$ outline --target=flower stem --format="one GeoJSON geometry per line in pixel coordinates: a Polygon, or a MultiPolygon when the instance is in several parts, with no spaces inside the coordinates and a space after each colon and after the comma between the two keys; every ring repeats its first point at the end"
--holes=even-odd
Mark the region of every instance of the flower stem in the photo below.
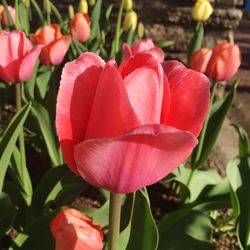
{"type": "Polygon", "coordinates": [[[115,53],[116,55],[119,51],[119,47],[120,33],[121,24],[122,16],[124,5],[124,0],[122,0],[120,6],[118,14],[116,26],[115,39],[115,53]]]}
{"type": "MultiPolygon", "coordinates": [[[[26,156],[25,151],[24,134],[22,129],[19,136],[19,148],[21,157],[21,161],[22,177],[23,177],[24,177],[24,173],[26,166],[26,156]]],[[[22,106],[21,100],[22,92],[22,85],[21,83],[17,83],[16,86],[16,109],[17,113],[21,110],[22,106]]]]}
{"type": "Polygon", "coordinates": [[[121,205],[122,196],[123,195],[119,194],[110,193],[110,199],[109,218],[109,235],[108,246],[108,250],[119,250],[119,241],[120,225],[121,205]]]}

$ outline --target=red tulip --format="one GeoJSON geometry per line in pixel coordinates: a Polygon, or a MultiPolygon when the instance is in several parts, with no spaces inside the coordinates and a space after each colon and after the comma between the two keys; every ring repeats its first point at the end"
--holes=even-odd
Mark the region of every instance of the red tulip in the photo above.
{"type": "Polygon", "coordinates": [[[76,60],[66,64],[63,70],[57,101],[57,108],[56,123],[59,139],[65,159],[73,171],[80,174],[83,178],[95,186],[104,188],[115,193],[127,193],[135,191],[142,187],[153,184],[160,180],[173,170],[188,157],[197,142],[196,138],[200,131],[209,107],[209,81],[205,76],[199,73],[185,68],[181,63],[174,61],[164,62],[162,66],[151,54],[138,54],[127,60],[118,68],[114,61],[106,63],[99,57],[91,53],[85,53],[76,60]]]}
{"type": "Polygon", "coordinates": [[[41,62],[44,64],[49,65],[49,64],[56,65],[62,63],[63,59],[69,48],[71,40],[71,37],[68,35],[63,36],[61,33],[60,28],[57,24],[51,24],[53,25],[43,27],[38,29],[35,34],[31,34],[30,36],[31,40],[34,44],[40,44],[44,45],[40,57],[41,62]]]}
{"type": "Polygon", "coordinates": [[[223,43],[217,45],[213,50],[212,55],[209,61],[206,72],[207,76],[215,80],[222,81],[226,81],[230,79],[237,71],[241,63],[241,55],[239,47],[236,45],[231,44],[227,42],[223,42],[223,43]]]}
{"type": "Polygon", "coordinates": [[[126,43],[123,44],[123,56],[126,60],[127,59],[133,56],[134,56],[139,53],[148,53],[155,57],[159,62],[162,62],[164,60],[165,54],[163,50],[155,45],[151,39],[143,39],[138,41],[131,47],[126,43]]]}
{"type": "Polygon", "coordinates": [[[210,58],[212,54],[212,51],[210,49],[206,48],[202,48],[193,54],[192,55],[190,59],[190,68],[199,72],[204,73],[206,72],[207,66],[210,58]]]}
{"type": "Polygon", "coordinates": [[[35,64],[41,51],[42,47],[41,45],[38,45],[33,48],[30,42],[22,31],[15,31],[7,32],[2,30],[0,33],[1,55],[0,58],[0,78],[4,81],[10,83],[24,81],[28,80],[31,76],[35,64]]]}
{"type": "MultiPolygon", "coordinates": [[[[3,6],[1,4],[0,6],[0,20],[4,27],[9,27],[9,25],[7,15],[3,6]]],[[[14,24],[16,23],[16,19],[15,10],[13,7],[9,6],[8,5],[8,10],[12,19],[12,20],[14,24]]]]}
{"type": "Polygon", "coordinates": [[[70,30],[72,37],[77,41],[82,42],[87,41],[90,35],[90,19],[88,15],[83,13],[76,13],[70,23],[70,30]]]}
{"type": "Polygon", "coordinates": [[[51,231],[56,241],[56,245],[55,249],[58,250],[101,250],[103,246],[103,234],[99,225],[93,224],[92,220],[78,211],[74,209],[67,208],[63,210],[52,220],[51,225],[51,231]]]}

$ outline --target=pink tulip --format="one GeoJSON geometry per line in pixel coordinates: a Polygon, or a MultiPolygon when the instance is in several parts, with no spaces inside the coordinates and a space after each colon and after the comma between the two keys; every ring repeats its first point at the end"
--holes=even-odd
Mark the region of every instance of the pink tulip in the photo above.
{"type": "Polygon", "coordinates": [[[193,148],[197,143],[197,137],[200,131],[209,107],[209,81],[205,76],[199,73],[185,68],[181,63],[174,61],[165,62],[161,65],[152,55],[140,53],[127,60],[118,68],[114,61],[106,63],[99,57],[91,53],[84,53],[77,60],[67,63],[63,69],[57,101],[56,125],[60,143],[67,163],[74,172],[78,173],[86,180],[95,186],[104,188],[115,193],[129,193],[151,184],[156,183],[172,171],[189,156],[193,148]]]}
{"type": "Polygon", "coordinates": [[[237,71],[241,63],[241,55],[239,47],[236,45],[231,44],[227,42],[225,42],[218,44],[213,50],[212,55],[209,61],[206,72],[206,75],[215,80],[220,81],[226,81],[230,79],[237,71]]]}
{"type": "Polygon", "coordinates": [[[152,40],[153,39],[143,39],[138,41],[131,47],[126,43],[123,44],[123,56],[126,60],[127,59],[133,56],[134,56],[139,53],[148,53],[155,57],[159,62],[162,62],[164,60],[165,54],[163,50],[155,45],[152,40]]]}
{"type": "Polygon", "coordinates": [[[35,34],[31,34],[30,36],[31,40],[35,45],[37,44],[41,44],[44,46],[41,53],[40,58],[41,62],[46,65],[51,65],[49,64],[56,65],[61,64],[64,58],[64,57],[68,50],[71,42],[71,37],[68,35],[63,36],[61,33],[60,28],[57,24],[52,24],[49,26],[44,26],[43,28],[39,28],[36,32],[35,34]]]}
{"type": "Polygon", "coordinates": [[[211,58],[212,52],[210,49],[206,48],[202,48],[193,54],[192,55],[190,59],[190,68],[196,71],[203,73],[207,72],[206,71],[209,60],[211,58]]]}
{"type": "Polygon", "coordinates": [[[51,231],[56,241],[56,245],[55,250],[101,250],[103,247],[103,234],[99,225],[93,224],[92,220],[78,211],[74,209],[67,208],[58,213],[56,217],[52,220],[51,225],[51,231]]]}
{"type": "MultiPolygon", "coordinates": [[[[0,20],[4,27],[9,27],[9,25],[7,15],[3,6],[1,4],[0,6],[0,20]]],[[[9,6],[8,5],[8,10],[12,19],[12,20],[14,24],[16,23],[16,19],[15,10],[13,7],[9,6]]]]}
{"type": "Polygon", "coordinates": [[[70,23],[70,29],[72,37],[77,41],[81,42],[85,42],[89,38],[90,34],[90,19],[88,15],[83,13],[76,13],[70,23]]]}
{"type": "Polygon", "coordinates": [[[31,77],[33,69],[43,46],[38,45],[33,48],[30,42],[22,31],[15,31],[7,32],[2,30],[0,33],[1,55],[0,58],[0,78],[4,81],[8,83],[18,82],[27,80],[31,77]]]}

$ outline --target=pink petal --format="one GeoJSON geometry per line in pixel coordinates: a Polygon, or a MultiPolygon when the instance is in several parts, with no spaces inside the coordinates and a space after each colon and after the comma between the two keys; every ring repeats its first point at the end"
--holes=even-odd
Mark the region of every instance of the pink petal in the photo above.
{"type": "Polygon", "coordinates": [[[124,59],[127,59],[131,57],[132,55],[132,51],[130,46],[128,45],[130,44],[124,43],[123,44],[123,55],[124,59]]]}
{"type": "Polygon", "coordinates": [[[179,129],[192,132],[196,137],[199,134],[203,123],[206,117],[209,107],[209,99],[210,101],[209,90],[210,84],[208,79],[202,74],[192,70],[186,69],[184,65],[176,61],[168,61],[162,63],[164,71],[168,78],[170,86],[171,97],[170,102],[171,103],[169,115],[167,122],[167,124],[175,127],[179,129]]]}
{"type": "Polygon", "coordinates": [[[89,140],[83,141],[75,147],[75,158],[79,173],[87,181],[96,186],[104,188],[115,193],[126,193],[133,192],[145,186],[153,184],[160,180],[176,168],[182,162],[186,159],[191,152],[197,141],[191,133],[179,130],[169,126],[161,125],[148,125],[136,129],[119,137],[107,139],[108,138],[89,140]]]}
{"type": "Polygon", "coordinates": [[[19,68],[19,80],[22,81],[27,81],[32,75],[33,70],[36,62],[38,58],[43,46],[41,45],[37,45],[23,58],[19,68]]]}
{"type": "Polygon", "coordinates": [[[106,64],[106,65],[101,74],[96,91],[91,114],[89,121],[85,139],[99,138],[106,137],[112,137],[117,136],[124,133],[129,130],[139,125],[139,122],[129,101],[128,96],[123,80],[116,67],[106,64]]]}
{"type": "Polygon", "coordinates": [[[4,82],[9,83],[11,83],[15,81],[15,80],[14,76],[10,75],[8,71],[9,70],[7,70],[1,66],[0,67],[0,80],[1,78],[4,82]]]}
{"type": "Polygon", "coordinates": [[[73,171],[77,172],[77,171],[73,155],[74,146],[83,140],[85,135],[87,124],[91,109],[96,87],[98,81],[101,68],[104,66],[105,62],[99,57],[91,53],[85,53],[78,59],[72,62],[67,63],[64,68],[62,74],[57,100],[56,125],[59,139],[65,159],[73,171]]]}
{"type": "Polygon", "coordinates": [[[51,64],[56,65],[61,64],[69,48],[71,40],[71,37],[69,36],[63,36],[63,37],[56,41],[50,44],[49,48],[50,60],[51,64]]]}

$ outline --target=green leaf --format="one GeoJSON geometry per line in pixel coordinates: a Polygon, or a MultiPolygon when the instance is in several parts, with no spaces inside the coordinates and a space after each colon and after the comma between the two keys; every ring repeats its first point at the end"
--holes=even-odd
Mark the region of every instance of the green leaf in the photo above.
{"type": "Polygon", "coordinates": [[[160,239],[159,246],[158,250],[202,250],[210,250],[214,249],[210,242],[212,231],[213,226],[211,220],[209,216],[199,211],[188,209],[182,209],[165,216],[159,224],[159,229],[160,239]]]}
{"type": "Polygon", "coordinates": [[[189,45],[188,46],[187,52],[188,62],[189,60],[191,55],[197,51],[202,47],[202,43],[204,38],[204,29],[203,24],[202,22],[198,22],[196,27],[195,32],[189,45]]]}
{"type": "Polygon", "coordinates": [[[165,48],[171,46],[175,44],[175,41],[171,40],[167,40],[165,41],[161,41],[157,43],[157,46],[161,48],[165,48]]]}
{"type": "Polygon", "coordinates": [[[51,70],[48,70],[37,77],[37,85],[40,97],[43,99],[45,98],[47,91],[49,82],[51,78],[52,73],[51,70]]]}
{"type": "Polygon", "coordinates": [[[45,22],[42,11],[39,6],[36,2],[36,0],[30,0],[31,2],[31,3],[35,9],[42,24],[45,24],[45,22]]]}
{"type": "Polygon", "coordinates": [[[17,212],[15,205],[12,202],[8,195],[4,193],[0,193],[0,237],[2,236],[9,230],[13,223],[17,212]]]}
{"type": "Polygon", "coordinates": [[[224,120],[227,114],[231,107],[236,95],[237,86],[238,84],[238,80],[232,87],[229,93],[225,96],[224,100],[218,103],[215,103],[216,109],[212,105],[211,110],[211,115],[210,113],[208,124],[205,133],[205,135],[203,143],[199,144],[198,147],[202,147],[201,152],[199,156],[197,156],[197,147],[194,153],[196,158],[195,160],[194,167],[196,168],[198,167],[206,161],[212,149],[215,144],[220,131],[224,120]]]}
{"type": "Polygon", "coordinates": [[[101,15],[102,4],[102,0],[97,0],[97,1],[93,9],[91,17],[91,24],[92,22],[91,31],[91,35],[89,39],[89,41],[91,41],[95,38],[97,37],[98,39],[100,36],[100,25],[99,23],[101,15]]]}
{"type": "Polygon", "coordinates": [[[250,157],[240,157],[240,163],[237,164],[238,160],[231,161],[227,168],[227,175],[231,185],[232,189],[232,202],[234,210],[234,216],[238,216],[237,221],[238,230],[237,231],[238,237],[243,249],[250,249],[250,181],[249,183],[250,177],[250,157]]]}
{"type": "Polygon", "coordinates": [[[128,244],[120,247],[121,250],[125,249],[128,250],[150,250],[157,249],[159,239],[158,230],[157,228],[151,212],[150,203],[146,189],[143,189],[136,192],[135,197],[134,204],[133,213],[131,221],[131,229],[127,231],[129,231],[128,244]]]}
{"type": "Polygon", "coordinates": [[[57,143],[54,130],[52,128],[48,111],[39,103],[34,100],[32,104],[31,111],[33,115],[37,120],[46,145],[47,147],[48,153],[52,162],[53,166],[57,166],[63,164],[63,163],[60,158],[60,156],[58,152],[57,143]]]}
{"type": "Polygon", "coordinates": [[[50,1],[51,9],[55,16],[58,22],[58,23],[62,23],[63,21],[63,19],[60,13],[57,8],[52,2],[53,1],[50,1]]]}
{"type": "Polygon", "coordinates": [[[246,156],[250,155],[250,146],[248,137],[246,131],[241,127],[236,124],[232,124],[232,125],[236,130],[239,136],[239,154],[242,158],[242,156],[246,156]]]}
{"type": "Polygon", "coordinates": [[[10,160],[12,153],[16,143],[18,137],[23,127],[23,125],[27,117],[31,107],[31,104],[26,104],[13,118],[10,123],[6,129],[0,142],[0,160],[1,164],[0,171],[0,192],[2,191],[4,179],[10,160]]]}
{"type": "Polygon", "coordinates": [[[60,210],[55,210],[54,212],[48,213],[44,215],[33,223],[21,233],[17,236],[10,250],[26,250],[37,249],[35,250],[55,249],[55,242],[52,236],[50,229],[50,224],[52,220],[56,215],[59,211],[60,210]]]}

